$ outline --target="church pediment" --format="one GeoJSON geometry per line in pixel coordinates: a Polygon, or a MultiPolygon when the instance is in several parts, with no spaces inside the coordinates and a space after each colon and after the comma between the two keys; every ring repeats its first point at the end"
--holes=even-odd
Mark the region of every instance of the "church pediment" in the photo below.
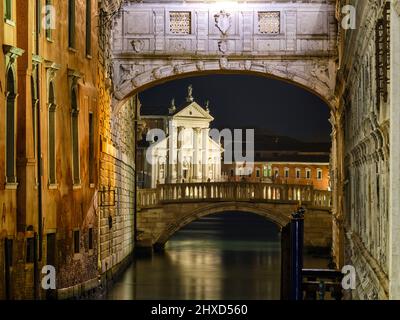
{"type": "Polygon", "coordinates": [[[214,118],[196,102],[191,102],[191,103],[178,112],[173,116],[174,119],[179,118],[198,118],[206,120],[210,121],[209,122],[214,120],[214,118]]]}

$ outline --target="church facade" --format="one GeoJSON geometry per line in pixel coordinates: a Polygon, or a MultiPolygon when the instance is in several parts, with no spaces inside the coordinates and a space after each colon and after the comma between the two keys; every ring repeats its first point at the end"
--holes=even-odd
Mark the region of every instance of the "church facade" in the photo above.
{"type": "Polygon", "coordinates": [[[175,100],[172,101],[167,115],[162,114],[162,110],[156,114],[149,114],[153,111],[147,112],[143,107],[141,119],[145,122],[147,129],[147,134],[146,138],[148,145],[142,149],[142,187],[154,188],[159,184],[172,183],[217,181],[221,180],[221,161],[223,149],[220,143],[209,137],[210,124],[214,119],[211,115],[207,103],[205,109],[193,99],[191,86],[189,87],[188,96],[184,104],[179,107],[175,106],[175,100]]]}

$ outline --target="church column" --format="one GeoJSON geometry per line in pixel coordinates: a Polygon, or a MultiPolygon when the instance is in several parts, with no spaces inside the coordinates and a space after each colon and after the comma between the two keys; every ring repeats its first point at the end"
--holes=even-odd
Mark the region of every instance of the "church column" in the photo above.
{"type": "Polygon", "coordinates": [[[176,170],[177,158],[177,128],[171,125],[170,124],[169,137],[169,147],[168,151],[169,155],[168,172],[168,183],[172,183],[176,182],[177,174],[176,170]]]}
{"type": "Polygon", "coordinates": [[[198,171],[199,171],[198,165],[199,161],[200,146],[199,145],[199,140],[200,128],[195,128],[193,131],[193,146],[194,150],[193,159],[193,168],[194,172],[193,173],[193,177],[195,181],[198,181],[199,177],[198,171]]]}
{"type": "Polygon", "coordinates": [[[206,128],[202,130],[202,143],[203,147],[202,162],[202,179],[203,181],[207,181],[208,177],[208,144],[209,130],[210,129],[206,128]]]}
{"type": "Polygon", "coordinates": [[[183,126],[179,126],[178,128],[177,143],[177,182],[180,183],[181,183],[183,178],[182,171],[182,163],[183,159],[182,148],[182,144],[184,127],[183,126]]]}

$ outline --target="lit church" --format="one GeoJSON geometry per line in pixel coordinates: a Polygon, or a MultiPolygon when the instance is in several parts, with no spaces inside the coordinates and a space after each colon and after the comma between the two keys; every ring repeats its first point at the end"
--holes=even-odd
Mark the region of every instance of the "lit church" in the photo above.
{"type": "Polygon", "coordinates": [[[178,107],[173,99],[169,108],[142,107],[141,118],[145,124],[147,133],[154,132],[152,129],[161,129],[166,135],[160,138],[147,134],[146,143],[142,142],[141,165],[138,169],[139,185],[146,188],[155,188],[157,184],[172,183],[217,181],[221,180],[221,160],[223,149],[220,144],[209,137],[210,124],[214,119],[210,113],[208,102],[204,108],[194,100],[191,86],[189,86],[186,101],[178,107]]]}

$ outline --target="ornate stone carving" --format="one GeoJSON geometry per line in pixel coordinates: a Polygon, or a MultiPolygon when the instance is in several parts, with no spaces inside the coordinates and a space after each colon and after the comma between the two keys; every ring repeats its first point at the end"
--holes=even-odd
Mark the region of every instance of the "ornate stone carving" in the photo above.
{"type": "Polygon", "coordinates": [[[314,65],[312,70],[311,73],[315,78],[324,84],[329,88],[331,87],[331,85],[332,79],[330,74],[329,65],[325,63],[324,63],[319,62],[314,65]]]}
{"type": "Polygon", "coordinates": [[[226,53],[228,50],[228,46],[227,41],[223,40],[219,41],[218,42],[218,48],[221,53],[226,53]]]}
{"type": "Polygon", "coordinates": [[[131,43],[133,50],[137,53],[141,52],[144,48],[144,41],[141,39],[135,39],[131,41],[131,43]]]}
{"type": "Polygon", "coordinates": [[[221,58],[219,62],[220,64],[220,68],[224,70],[224,69],[228,69],[229,66],[228,59],[224,57],[225,58],[221,58]]]}
{"type": "Polygon", "coordinates": [[[123,63],[120,67],[119,78],[120,78],[119,85],[120,86],[126,82],[127,81],[133,78],[142,71],[142,68],[133,64],[123,65],[123,63]]]}
{"type": "Polygon", "coordinates": [[[170,41],[170,45],[169,46],[171,51],[180,52],[186,51],[186,40],[175,40],[175,39],[170,41]]]}
{"type": "Polygon", "coordinates": [[[197,61],[196,66],[199,71],[203,71],[204,69],[205,68],[204,63],[203,61],[197,61]]]}
{"type": "Polygon", "coordinates": [[[231,14],[226,12],[223,10],[221,10],[218,14],[214,15],[215,21],[215,26],[221,31],[222,35],[226,35],[231,26],[231,20],[232,22],[231,14]]]}

